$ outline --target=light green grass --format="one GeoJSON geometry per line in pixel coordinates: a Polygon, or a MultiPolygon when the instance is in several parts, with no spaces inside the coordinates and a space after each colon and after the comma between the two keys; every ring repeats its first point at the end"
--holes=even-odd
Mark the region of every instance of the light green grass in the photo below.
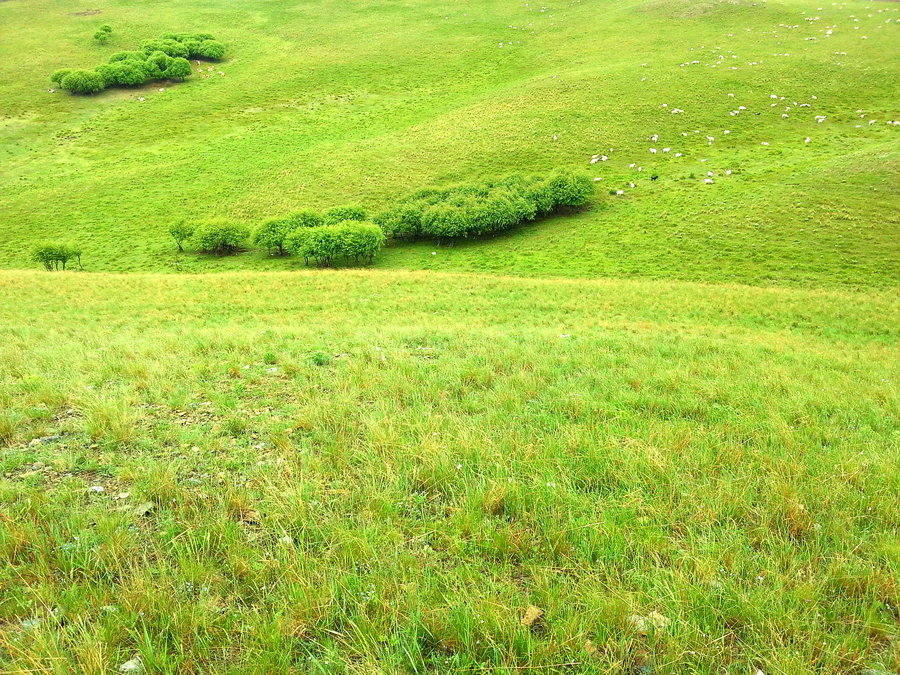
{"type": "Polygon", "coordinates": [[[0,361],[0,673],[107,673],[139,654],[147,673],[551,673],[857,675],[900,671],[900,432],[897,165],[897,6],[892,3],[578,1],[552,5],[498,0],[445,3],[429,0],[183,2],[7,0],[0,7],[0,361]],[[251,251],[227,259],[176,253],[167,225],[185,216],[257,219],[287,211],[359,202],[373,210],[416,188],[559,167],[581,168],[602,179],[590,209],[457,246],[394,242],[369,270],[303,270],[298,261],[251,251]],[[162,31],[211,31],[229,46],[222,72],[175,85],[77,98],[48,91],[47,74],[62,66],[91,66],[162,31]],[[66,238],[82,245],[87,273],[22,271],[34,242],[66,238]],[[101,22],[115,29],[106,48],[90,39],[101,22]],[[530,604],[546,613],[531,629],[519,623],[530,604]]]}
{"type": "Polygon", "coordinates": [[[289,269],[296,263],[249,254],[226,260],[177,256],[166,232],[169,222],[187,215],[258,219],[302,207],[325,207],[356,200],[375,210],[411,189],[560,166],[581,167],[599,177],[597,207],[576,219],[554,219],[491,241],[472,243],[432,256],[433,245],[389,247],[377,263],[380,267],[471,271],[536,276],[624,276],[804,286],[891,286],[897,280],[897,127],[885,123],[900,118],[897,102],[897,7],[891,3],[735,2],[574,2],[546,5],[481,0],[460,5],[426,1],[206,2],[68,4],[11,0],[0,4],[0,18],[7,27],[0,54],[16,75],[0,80],[0,188],[3,192],[0,267],[28,268],[27,250],[36,240],[65,237],[81,242],[90,271],[289,269]],[[212,31],[229,46],[223,77],[194,75],[187,83],[83,98],[48,93],[47,74],[61,66],[89,66],[164,30],[212,31]],[[89,36],[104,21],[116,31],[108,47],[97,47],[89,36]],[[594,153],[609,153],[609,163],[588,164],[594,153]],[[651,155],[648,147],[672,147],[672,153],[651,155]],[[708,169],[717,174],[713,186],[702,183],[708,169]],[[100,15],[72,16],[85,9],[101,9],[100,15]],[[735,118],[728,113],[742,104],[748,109],[735,118]],[[605,193],[624,187],[619,199],[605,193]]]}
{"type": "Polygon", "coordinates": [[[8,672],[105,672],[138,652],[152,673],[414,673],[434,672],[703,673],[847,673],[898,666],[898,461],[900,457],[896,294],[754,288],[666,282],[531,280],[420,273],[310,272],[183,277],[0,273],[0,431],[7,444],[0,467],[0,661],[8,672]],[[642,636],[628,619],[656,611],[672,623],[642,636]],[[545,610],[545,622],[532,631],[518,624],[529,603],[545,610]],[[62,436],[33,446],[31,438],[62,436]]]}

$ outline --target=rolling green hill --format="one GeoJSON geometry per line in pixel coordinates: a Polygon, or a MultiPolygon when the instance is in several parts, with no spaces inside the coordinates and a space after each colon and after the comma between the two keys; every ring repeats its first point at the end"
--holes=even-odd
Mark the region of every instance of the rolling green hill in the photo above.
{"type": "Polygon", "coordinates": [[[28,250],[37,240],[67,237],[83,245],[90,271],[291,269],[297,264],[253,253],[227,260],[177,256],[165,231],[180,216],[226,216],[254,221],[291,210],[357,201],[376,211],[412,189],[559,166],[581,168],[600,179],[594,209],[577,218],[552,219],[511,234],[503,242],[479,241],[432,256],[433,246],[391,246],[377,263],[381,267],[475,271],[536,276],[622,276],[816,286],[886,286],[897,279],[897,124],[897,7],[891,3],[727,2],[570,2],[558,5],[492,1],[453,6],[438,2],[205,3],[199,8],[185,2],[66,4],[12,0],[0,4],[0,18],[9,29],[0,47],[0,57],[16,69],[0,83],[0,188],[3,192],[0,266],[29,267],[28,250]],[[181,84],[106,92],[87,99],[48,91],[47,75],[60,66],[92,66],[148,37],[181,29],[212,31],[229,46],[227,60],[181,84]],[[100,22],[114,25],[114,38],[103,48],[89,39],[100,22]],[[594,154],[610,158],[590,165],[594,154]]]}
{"type": "Polygon", "coordinates": [[[900,671],[900,391],[898,5],[888,2],[581,0],[545,5],[529,1],[343,0],[209,2],[0,0],[0,673],[288,674],[561,673],[649,675],[888,675],[900,671]],[[254,249],[224,258],[177,251],[167,227],[183,217],[228,217],[249,223],[295,210],[358,203],[375,213],[413,190],[558,168],[582,169],[597,185],[589,207],[486,238],[455,243],[390,241],[370,269],[316,269],[254,249]],[[228,46],[224,62],[197,64],[189,80],[77,98],[52,90],[48,75],[60,67],[91,67],[145,39],[178,31],[211,32],[228,46]],[[43,240],[68,240],[82,246],[85,272],[36,271],[30,249],[43,240]],[[113,27],[108,45],[91,40],[101,23],[113,27]]]}

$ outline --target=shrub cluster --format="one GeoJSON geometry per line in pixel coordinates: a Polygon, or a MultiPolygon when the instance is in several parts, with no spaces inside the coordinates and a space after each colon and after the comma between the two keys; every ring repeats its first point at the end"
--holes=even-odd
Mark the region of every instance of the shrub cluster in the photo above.
{"type": "Polygon", "coordinates": [[[195,221],[182,221],[170,227],[170,233],[178,244],[179,250],[183,250],[183,244],[189,240],[197,250],[218,255],[226,255],[235,253],[245,246],[250,235],[249,228],[244,224],[225,219],[207,219],[195,221]]]}
{"type": "Polygon", "coordinates": [[[594,192],[593,183],[588,177],[568,171],[558,171],[548,175],[528,176],[514,175],[498,181],[458,186],[443,190],[433,189],[423,190],[401,200],[393,207],[379,214],[374,220],[391,236],[402,238],[434,237],[440,239],[456,239],[498,232],[551,213],[562,207],[582,207],[594,192]]]}
{"type": "Polygon", "coordinates": [[[357,206],[342,206],[329,209],[322,214],[309,210],[298,211],[282,217],[266,220],[257,227],[253,235],[253,242],[266,248],[270,254],[283,255],[288,253],[303,256],[308,264],[312,260],[321,265],[332,265],[338,258],[370,263],[381,247],[385,239],[383,231],[377,225],[365,222],[368,216],[364,208],[357,206]]]}
{"type": "Polygon", "coordinates": [[[143,42],[139,50],[117,52],[111,56],[108,63],[98,66],[93,70],[81,69],[77,70],[63,69],[54,72],[49,79],[61,88],[75,94],[93,94],[110,87],[121,87],[138,86],[153,80],[170,80],[181,81],[193,73],[188,58],[218,60],[224,56],[224,46],[209,34],[169,33],[158,39],[143,42]]]}
{"type": "MultiPolygon", "coordinates": [[[[380,214],[371,222],[365,209],[358,206],[333,207],[322,213],[304,210],[263,221],[252,231],[252,242],[274,255],[295,254],[324,267],[340,260],[370,263],[384,244],[386,235],[403,238],[434,237],[441,239],[456,239],[498,232],[551,213],[561,208],[583,206],[595,192],[593,182],[586,176],[567,171],[557,171],[546,175],[532,176],[513,175],[501,180],[438,190],[423,190],[401,200],[393,207],[380,214]]],[[[180,252],[188,242],[199,250],[223,255],[236,252],[246,244],[250,234],[245,226],[226,220],[211,220],[195,222],[182,221],[169,228],[180,252]]]]}
{"type": "Polygon", "coordinates": [[[39,245],[33,250],[32,255],[33,260],[42,264],[46,270],[51,271],[60,269],[65,270],[68,262],[73,259],[77,260],[79,267],[81,267],[81,258],[82,252],[80,247],[69,244],[61,243],[45,243],[39,245]]]}
{"type": "Polygon", "coordinates": [[[304,228],[298,228],[292,231],[285,237],[284,246],[290,252],[296,255],[303,256],[307,263],[312,259],[319,265],[330,266],[339,258],[349,261],[371,263],[385,241],[385,236],[381,227],[373,223],[355,220],[346,220],[335,224],[304,228]]]}
{"type": "Polygon", "coordinates": [[[99,28],[94,34],[93,39],[99,44],[103,45],[107,42],[112,32],[112,27],[107,24],[102,24],[99,28]]]}
{"type": "MultiPolygon", "coordinates": [[[[357,205],[332,208],[323,214],[309,210],[302,210],[281,217],[268,219],[259,224],[252,233],[252,241],[274,255],[294,254],[320,265],[330,265],[339,259],[370,263],[383,245],[385,238],[384,232],[377,224],[366,222],[367,212],[357,205]]],[[[251,235],[244,225],[227,220],[217,219],[196,221],[182,220],[172,225],[169,230],[180,252],[189,244],[200,251],[224,255],[234,253],[243,248],[251,235]]]]}

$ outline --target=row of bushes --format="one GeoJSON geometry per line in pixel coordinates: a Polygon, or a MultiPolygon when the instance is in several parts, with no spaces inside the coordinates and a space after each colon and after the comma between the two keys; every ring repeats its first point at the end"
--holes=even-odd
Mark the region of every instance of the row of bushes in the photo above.
{"type": "Polygon", "coordinates": [[[82,252],[80,247],[71,244],[61,243],[45,243],[37,246],[32,253],[32,259],[37,262],[43,265],[46,270],[51,271],[60,269],[65,270],[67,263],[71,260],[76,260],[81,268],[81,258],[82,252]]]}
{"type": "Polygon", "coordinates": [[[93,70],[77,69],[61,69],[54,72],[49,79],[61,88],[75,94],[94,94],[106,88],[138,86],[153,80],[170,80],[181,81],[193,73],[188,58],[200,58],[218,60],[224,56],[224,46],[207,33],[192,34],[164,34],[160,39],[144,41],[139,50],[117,52],[111,56],[108,63],[98,66],[93,70]]]}
{"type": "Polygon", "coordinates": [[[275,255],[293,254],[304,257],[308,265],[311,259],[320,265],[330,265],[340,258],[351,261],[371,263],[383,244],[386,237],[379,226],[365,221],[367,214],[361,207],[347,206],[330,209],[323,214],[312,211],[301,211],[279,218],[270,219],[260,224],[253,232],[244,224],[222,219],[178,222],[169,229],[181,252],[185,245],[191,245],[199,251],[225,255],[239,251],[251,240],[275,255]]]}
{"type": "Polygon", "coordinates": [[[370,263],[388,236],[403,238],[431,237],[449,240],[498,232],[567,207],[582,207],[594,192],[593,182],[587,176],[567,171],[557,171],[550,174],[529,177],[514,175],[497,181],[458,186],[441,190],[424,190],[404,199],[369,222],[366,210],[357,206],[337,207],[321,213],[305,210],[264,221],[251,232],[245,225],[226,220],[182,221],[169,229],[181,252],[190,243],[199,251],[225,255],[241,250],[250,239],[273,255],[295,254],[322,265],[330,265],[340,258],[370,263]]]}
{"type": "Polygon", "coordinates": [[[551,174],[526,177],[514,175],[498,181],[458,186],[446,189],[426,189],[400,200],[395,206],[378,215],[375,220],[389,236],[401,238],[433,237],[443,240],[471,237],[498,232],[551,213],[563,207],[576,207],[584,205],[594,192],[593,182],[587,176],[567,171],[558,171],[551,174]]]}

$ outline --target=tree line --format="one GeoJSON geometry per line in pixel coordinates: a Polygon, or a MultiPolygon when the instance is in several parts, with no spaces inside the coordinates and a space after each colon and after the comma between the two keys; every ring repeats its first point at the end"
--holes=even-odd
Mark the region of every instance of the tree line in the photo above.
{"type": "MultiPolygon", "coordinates": [[[[178,220],[168,229],[180,253],[190,248],[198,252],[224,256],[246,250],[251,243],[265,249],[273,256],[295,255],[319,266],[331,266],[340,261],[370,264],[388,239],[433,239],[450,242],[460,239],[495,234],[548,215],[584,206],[594,193],[594,183],[586,176],[572,171],[559,170],[546,174],[526,176],[517,174],[497,180],[465,184],[442,189],[421,190],[403,198],[371,218],[364,207],[353,205],[335,207],[321,212],[307,209],[264,220],[253,228],[242,222],[223,218],[178,220]]],[[[46,244],[35,249],[33,257],[48,269],[65,269],[66,262],[77,255],[80,266],[80,249],[66,244],[46,244]],[[71,254],[67,258],[59,257],[67,251],[71,254]]]]}

